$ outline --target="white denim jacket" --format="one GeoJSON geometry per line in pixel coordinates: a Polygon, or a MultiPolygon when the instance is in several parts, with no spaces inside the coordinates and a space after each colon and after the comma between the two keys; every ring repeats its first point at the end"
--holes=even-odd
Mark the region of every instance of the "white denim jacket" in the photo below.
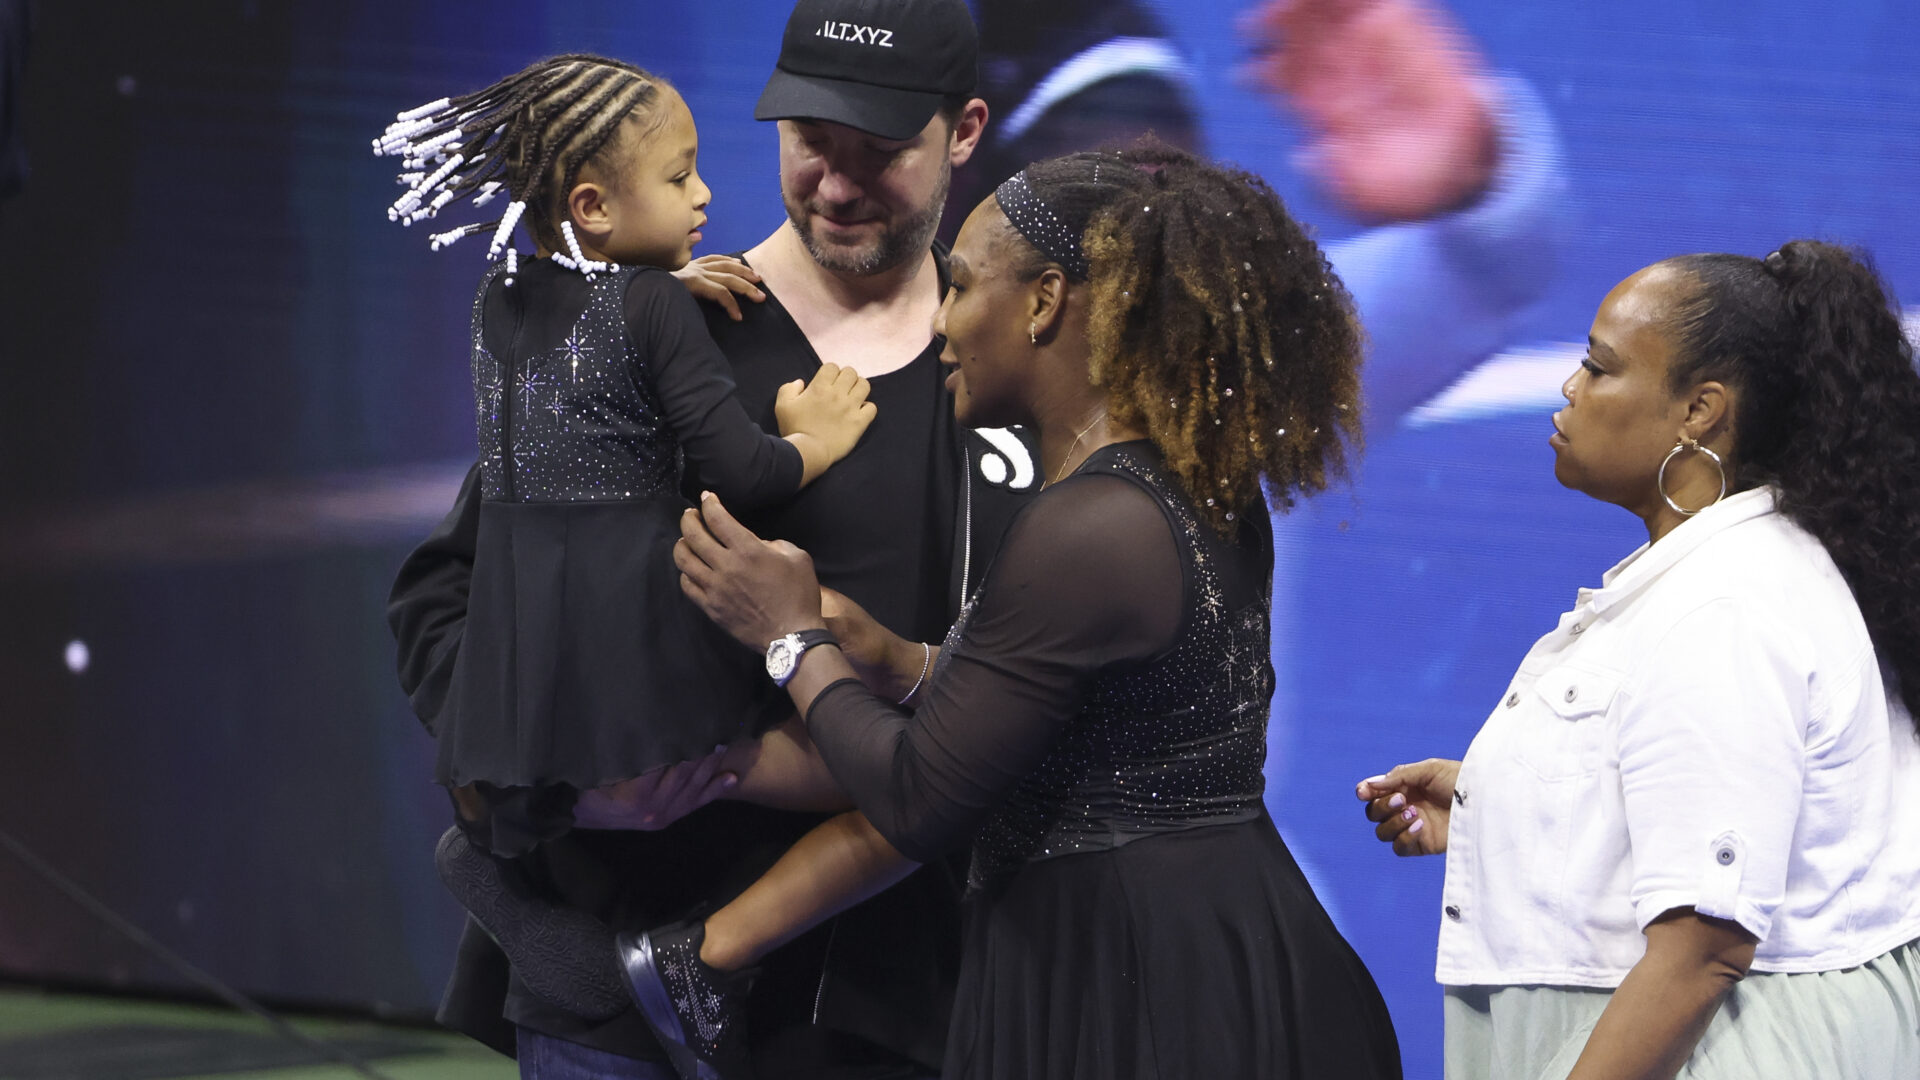
{"type": "Polygon", "coordinates": [[[1821,543],[1777,512],[1772,491],[1756,489],[1725,499],[1619,563],[1532,648],[1465,756],[1450,824],[1436,977],[1442,984],[1615,987],[1644,953],[1644,927],[1676,906],[1737,922],[1760,940],[1753,969],[1764,972],[1814,972],[1851,968],[1920,936],[1920,741],[1904,711],[1888,700],[1879,665],[1853,595],[1821,543]]]}

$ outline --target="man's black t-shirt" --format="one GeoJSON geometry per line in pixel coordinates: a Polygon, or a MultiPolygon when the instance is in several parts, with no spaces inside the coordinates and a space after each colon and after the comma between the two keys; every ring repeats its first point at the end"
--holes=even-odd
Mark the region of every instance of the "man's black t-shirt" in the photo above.
{"type": "MultiPolygon", "coordinates": [[[[871,379],[870,400],[877,406],[877,416],[855,449],[791,499],[742,516],[742,521],[763,537],[788,539],[808,551],[822,583],[848,595],[894,632],[913,640],[938,641],[949,625],[948,580],[953,558],[956,496],[962,465],[937,338],[906,366],[871,379]]],[[[812,377],[822,360],[779,300],[769,289],[765,302],[742,304],[743,320],[734,323],[723,310],[709,306],[708,328],[732,367],[737,394],[751,416],[769,431],[778,431],[773,402],[781,384],[812,377]]]]}
{"type": "MultiPolygon", "coordinates": [[[[743,517],[761,536],[785,538],[810,551],[822,582],[845,593],[902,637],[937,642],[991,556],[1013,512],[1037,487],[1030,448],[1019,433],[975,434],[956,425],[935,339],[905,367],[870,380],[877,418],[854,451],[789,501],[743,517]]],[[[962,864],[927,865],[900,884],[767,957],[751,1015],[765,1076],[867,1076],[885,1062],[840,1033],[938,1068],[956,972],[962,864]]],[[[575,830],[527,858],[529,872],[555,899],[624,927],[643,928],[708,912],[749,884],[820,818],[725,802],[713,804],[660,833],[575,830]]],[[[432,727],[459,642],[479,496],[471,478],[453,512],[401,569],[388,612],[399,642],[402,683],[422,720],[432,727]]],[[[554,1010],[509,981],[498,950],[470,925],[440,1013],[444,1024],[509,1050],[513,1023],[625,1056],[661,1061],[661,1052],[634,1011],[597,1024],[554,1010]]],[[[772,407],[780,384],[811,377],[821,361],[777,297],[743,305],[742,322],[708,306],[708,329],[726,355],[747,413],[769,431],[778,431],[772,407]]],[[[942,290],[946,283],[945,251],[936,248],[942,290]]]]}

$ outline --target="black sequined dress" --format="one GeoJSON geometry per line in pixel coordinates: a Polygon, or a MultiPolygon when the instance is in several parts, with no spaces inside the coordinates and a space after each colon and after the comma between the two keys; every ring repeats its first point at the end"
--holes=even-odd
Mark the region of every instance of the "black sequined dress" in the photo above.
{"type": "Polygon", "coordinates": [[[808,726],[826,762],[875,825],[904,853],[923,859],[971,839],[972,867],[961,973],[943,1073],[946,1078],[1159,1078],[1387,1078],[1400,1076],[1397,1042],[1377,985],[1321,907],[1263,807],[1265,734],[1274,681],[1269,652],[1272,535],[1264,511],[1243,514],[1228,538],[1202,524],[1147,442],[1102,447],[1071,477],[1041,493],[1014,523],[976,598],[952,630],[917,713],[908,717],[849,680],[826,689],[809,711],[808,726]]]}
{"type": "Polygon", "coordinates": [[[471,347],[483,492],[467,617],[440,731],[436,779],[450,787],[482,782],[493,809],[489,843],[499,855],[518,854],[568,828],[576,792],[711,752],[716,745],[758,733],[791,711],[785,695],[766,678],[761,658],[717,629],[681,592],[671,554],[685,507],[681,471],[690,468],[731,507],[749,507],[791,495],[800,484],[802,461],[789,442],[765,434],[734,397],[729,369],[685,287],[661,269],[626,268],[588,280],[543,258],[523,264],[512,287],[498,266],[483,279],[474,304],[471,347]]]}

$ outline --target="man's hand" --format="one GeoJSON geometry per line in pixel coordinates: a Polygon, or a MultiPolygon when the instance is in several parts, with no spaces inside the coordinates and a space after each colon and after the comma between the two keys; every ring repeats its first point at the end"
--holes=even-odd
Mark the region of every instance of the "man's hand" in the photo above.
{"type": "Polygon", "coordinates": [[[1356,788],[1356,795],[1366,803],[1365,816],[1376,824],[1376,838],[1391,843],[1397,856],[1442,854],[1446,850],[1451,808],[1461,763],[1453,760],[1431,759],[1395,767],[1388,773],[1361,781],[1356,788]]]}
{"type": "Polygon", "coordinates": [[[744,296],[757,303],[765,301],[766,293],[758,287],[761,278],[749,265],[731,256],[715,254],[699,257],[673,273],[689,290],[696,299],[713,303],[727,310],[732,321],[740,321],[743,317],[737,296],[744,296]]]}
{"type": "Polygon", "coordinates": [[[615,784],[581,793],[574,808],[575,825],[590,829],[656,830],[666,828],[686,815],[729,792],[739,783],[736,774],[719,770],[728,748],[721,746],[705,758],[673,764],[615,784]]]}
{"type": "Polygon", "coordinates": [[[1498,164],[1498,142],[1493,114],[1479,87],[1486,65],[1446,17],[1418,0],[1267,0],[1248,13],[1242,26],[1261,44],[1250,74],[1297,113],[1312,134],[1301,162],[1349,211],[1366,220],[1417,220],[1464,206],[1484,192],[1498,164]]]}

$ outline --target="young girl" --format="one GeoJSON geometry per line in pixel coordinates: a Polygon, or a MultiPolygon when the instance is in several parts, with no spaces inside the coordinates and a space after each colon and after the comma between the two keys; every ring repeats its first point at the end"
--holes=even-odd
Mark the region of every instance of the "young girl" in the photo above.
{"type": "Polygon", "coordinates": [[[583,1017],[608,1016],[628,1006],[604,925],[531,897],[509,860],[570,829],[577,794],[754,738],[792,713],[785,696],[765,675],[762,658],[721,633],[683,596],[672,557],[690,469],[699,486],[746,505],[788,497],[852,449],[874,416],[865,378],[827,363],[807,386],[783,386],[774,409],[785,439],[765,435],[735,398],[728,368],[687,291],[668,271],[684,266],[699,238],[710,193],[696,172],[697,133],[687,105],[664,80],[621,62],[572,54],[538,63],[481,91],[401,113],[374,151],[404,158],[406,192],[388,214],[405,224],[434,216],[457,199],[509,198],[504,217],[432,236],[433,248],[491,229],[494,266],[482,279],[472,310],[471,349],[483,494],[467,621],[440,730],[436,779],[452,791],[460,824],[443,837],[435,856],[443,879],[508,954],[518,976],[534,994],[583,1017]],[[516,224],[531,232],[537,255],[524,262],[510,245],[516,224]]]}

